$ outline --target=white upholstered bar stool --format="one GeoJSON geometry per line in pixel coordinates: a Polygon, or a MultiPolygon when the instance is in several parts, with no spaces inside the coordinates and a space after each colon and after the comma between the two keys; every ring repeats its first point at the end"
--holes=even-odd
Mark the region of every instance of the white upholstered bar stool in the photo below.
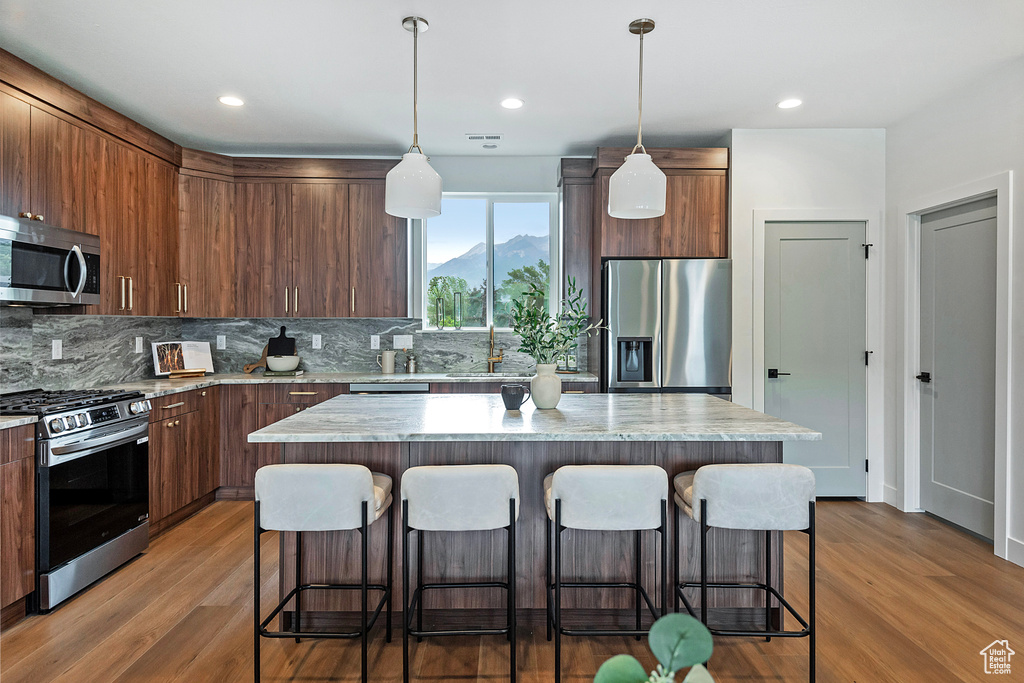
{"type": "Polygon", "coordinates": [[[555,640],[555,681],[561,681],[561,635],[604,636],[632,635],[638,639],[648,631],[642,629],[642,601],[656,619],[667,612],[669,579],[666,525],[668,489],[668,475],[661,467],[649,465],[567,465],[544,478],[544,499],[548,517],[546,562],[547,638],[555,640]],[[612,531],[630,531],[634,533],[634,575],[632,581],[612,582],[578,581],[567,582],[562,580],[562,533],[565,529],[612,531]],[[635,591],[635,629],[567,629],[562,627],[561,590],[565,588],[625,588],[635,591]],[[661,609],[660,614],[642,584],[642,535],[643,530],[658,530],[661,543],[661,609]],[[552,554],[552,534],[555,538],[552,554]]]}
{"type": "Polygon", "coordinates": [[[518,473],[511,466],[499,464],[470,465],[417,466],[407,469],[402,476],[401,487],[403,530],[403,675],[405,683],[409,682],[409,638],[469,635],[506,635],[510,645],[510,681],[516,681],[516,621],[515,604],[516,522],[519,512],[519,488],[518,473]],[[489,531],[504,528],[508,534],[506,581],[423,583],[424,533],[429,532],[489,531]],[[423,595],[428,589],[503,588],[506,592],[507,625],[500,628],[485,629],[425,630],[423,626],[423,595]],[[417,543],[417,584],[410,601],[410,535],[416,531],[417,543]],[[412,627],[414,610],[416,614],[416,628],[412,627]]]}
{"type": "Polygon", "coordinates": [[[698,617],[685,594],[687,588],[700,588],[700,620],[707,626],[708,589],[743,589],[764,591],[765,628],[761,630],[725,629],[708,628],[714,636],[782,637],[809,637],[810,682],[815,680],[815,533],[814,524],[815,502],[815,479],[812,471],[804,466],[786,464],[724,464],[704,466],[695,471],[681,473],[674,478],[675,504],[674,518],[675,589],[676,608],[680,599],[691,616],[698,617]],[[708,581],[707,532],[712,528],[765,531],[765,577],[763,583],[725,583],[708,581]],[[772,584],[772,531],[801,530],[809,535],[809,604],[807,621],[798,613],[772,584]],[[680,582],[679,510],[700,524],[700,582],[680,582]],[[772,628],[771,601],[773,597],[800,623],[802,629],[789,631],[772,628]]]}
{"type": "Polygon", "coordinates": [[[393,545],[391,480],[389,476],[371,472],[366,466],[350,464],[276,464],[259,468],[255,476],[254,623],[254,679],[260,682],[260,638],[322,638],[361,638],[361,674],[363,683],[367,681],[367,647],[368,635],[382,609],[386,607],[386,641],[391,641],[392,549],[393,545]],[[361,582],[350,584],[326,584],[302,583],[302,533],[310,531],[357,530],[361,537],[361,582]],[[295,586],[265,619],[261,620],[260,601],[260,536],[265,531],[294,532],[296,536],[295,586]],[[361,621],[359,630],[342,632],[301,631],[301,596],[308,590],[359,590],[361,597],[361,621]],[[368,584],[368,546],[370,525],[387,514],[386,580],[383,584],[368,584]],[[295,601],[291,631],[269,631],[267,627],[293,597],[295,601]],[[382,593],[372,615],[368,615],[368,593],[371,589],[382,593]]]}

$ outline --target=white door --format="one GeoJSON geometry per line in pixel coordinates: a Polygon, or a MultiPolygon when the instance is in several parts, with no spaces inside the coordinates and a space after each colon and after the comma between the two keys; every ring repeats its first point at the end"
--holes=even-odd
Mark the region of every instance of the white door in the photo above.
{"type": "Polygon", "coordinates": [[[921,230],[921,368],[921,503],[924,510],[990,539],[994,533],[996,289],[996,201],[994,197],[922,216],[921,230]]]}
{"type": "Polygon", "coordinates": [[[823,433],[822,442],[787,442],[783,450],[784,462],[806,465],[815,472],[818,496],[866,496],[866,305],[865,222],[766,223],[765,284],[765,412],[823,433]]]}

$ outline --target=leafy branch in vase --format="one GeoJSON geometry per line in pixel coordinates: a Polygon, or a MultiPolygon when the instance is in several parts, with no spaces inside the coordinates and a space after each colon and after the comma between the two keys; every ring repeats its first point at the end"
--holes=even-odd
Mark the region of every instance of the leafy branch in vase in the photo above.
{"type": "Polygon", "coordinates": [[[582,293],[576,286],[575,278],[570,277],[565,298],[560,301],[558,314],[552,317],[547,310],[543,289],[534,283],[521,297],[513,299],[511,306],[511,327],[520,338],[520,350],[532,356],[538,364],[556,363],[559,356],[567,352],[575,346],[578,338],[604,328],[600,320],[595,324],[588,323],[587,302],[582,293]]]}

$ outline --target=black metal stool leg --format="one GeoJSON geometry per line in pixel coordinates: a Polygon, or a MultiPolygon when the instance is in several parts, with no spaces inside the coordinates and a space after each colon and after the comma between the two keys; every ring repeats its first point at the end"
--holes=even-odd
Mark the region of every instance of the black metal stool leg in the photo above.
{"type": "MultiPolygon", "coordinates": [[[[641,583],[642,561],[642,544],[641,531],[638,530],[634,532],[634,579],[635,583],[634,600],[635,622],[635,630],[640,631],[642,622],[641,617],[641,592],[640,587],[641,583]]],[[[641,635],[636,635],[634,640],[641,641],[641,635]]]]}
{"type": "Polygon", "coordinates": [[[362,525],[360,530],[361,540],[361,669],[362,683],[368,683],[368,616],[367,612],[368,606],[367,586],[368,582],[368,537],[369,533],[368,516],[368,503],[364,500],[362,504],[362,525]]]}
{"type": "MultiPolygon", "coordinates": [[[[417,541],[417,587],[419,590],[419,599],[417,603],[417,631],[423,631],[423,604],[425,600],[425,595],[422,590],[423,580],[424,533],[421,529],[416,531],[417,541]]],[[[422,642],[422,637],[417,637],[417,642],[422,642]]]]}
{"type": "MultiPolygon", "coordinates": [[[[302,531],[296,532],[295,563],[295,586],[297,590],[295,597],[295,615],[293,621],[293,631],[297,633],[301,631],[301,601],[302,591],[297,589],[301,586],[302,564],[301,566],[302,548],[302,531]]],[[[301,639],[297,636],[294,642],[299,643],[301,639]]]]}
{"type": "Polygon", "coordinates": [[[668,592],[670,579],[669,574],[668,544],[667,537],[668,530],[667,523],[667,500],[662,500],[660,537],[661,545],[661,557],[662,561],[661,574],[662,599],[661,604],[661,616],[665,616],[668,612],[668,592]]]}
{"type": "Polygon", "coordinates": [[[672,589],[674,604],[673,611],[678,613],[680,608],[679,589],[679,585],[681,581],[680,556],[680,522],[679,505],[673,504],[673,555],[674,581],[672,589]]]}
{"type": "Polygon", "coordinates": [[[254,639],[254,683],[260,683],[261,678],[260,653],[260,605],[261,601],[260,588],[260,571],[261,567],[260,552],[260,538],[262,531],[260,527],[260,504],[257,500],[254,505],[254,629],[253,633],[254,639]]]}
{"type": "Polygon", "coordinates": [[[408,514],[408,501],[402,500],[402,557],[403,565],[402,569],[403,605],[403,626],[402,630],[403,636],[403,683],[409,683],[409,629],[411,622],[409,599],[409,583],[410,579],[409,560],[409,537],[408,514]]]}
{"type": "MultiPolygon", "coordinates": [[[[771,531],[765,531],[765,555],[766,559],[765,568],[765,586],[771,586],[771,552],[772,550],[771,531]]],[[[772,628],[771,619],[771,594],[767,589],[765,592],[765,630],[769,632],[772,628]]],[[[764,641],[770,642],[772,637],[766,636],[764,641]]]]}
{"type": "Polygon", "coordinates": [[[508,536],[508,586],[510,653],[510,682],[515,683],[516,677],[517,634],[516,599],[516,499],[510,499],[510,522],[508,536]]]}
{"type": "Polygon", "coordinates": [[[705,498],[700,501],[701,515],[700,561],[701,579],[701,621],[706,627],[707,623],[707,536],[708,529],[707,520],[707,502],[705,498]]]}
{"type": "Polygon", "coordinates": [[[387,515],[387,519],[386,580],[387,597],[386,628],[386,642],[390,643],[392,639],[393,586],[393,536],[394,532],[393,519],[393,515],[394,503],[388,507],[387,515]]]}
{"type": "Polygon", "coordinates": [[[812,499],[809,504],[809,587],[808,591],[809,597],[809,617],[808,621],[809,627],[809,666],[810,672],[809,677],[810,683],[815,683],[816,671],[816,638],[815,605],[816,564],[815,551],[816,542],[815,519],[815,503],[812,499]]]}
{"type": "Polygon", "coordinates": [[[553,522],[549,519],[545,519],[546,542],[545,551],[545,568],[546,572],[545,591],[546,613],[546,636],[548,641],[552,641],[552,620],[553,616],[552,609],[551,593],[552,577],[551,567],[552,559],[552,528],[553,522]]]}
{"type": "Polygon", "coordinates": [[[555,504],[554,547],[555,549],[554,568],[554,625],[555,651],[555,683],[560,683],[561,667],[561,567],[561,535],[562,531],[561,520],[561,501],[556,499],[555,504]]]}

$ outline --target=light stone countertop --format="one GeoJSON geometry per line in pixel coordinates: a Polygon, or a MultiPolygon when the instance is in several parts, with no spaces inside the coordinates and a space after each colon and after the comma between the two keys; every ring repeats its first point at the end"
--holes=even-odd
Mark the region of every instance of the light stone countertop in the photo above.
{"type": "Polygon", "coordinates": [[[444,441],[819,441],[822,434],[712,396],[697,394],[595,394],[563,395],[555,410],[537,410],[529,400],[517,413],[506,412],[499,394],[421,395],[387,396],[338,396],[250,434],[247,441],[256,443],[444,441]]]}
{"type": "MultiPolygon", "coordinates": [[[[199,378],[171,380],[167,379],[156,379],[110,385],[102,388],[141,391],[148,399],[218,385],[278,383],[283,384],[306,383],[372,383],[395,384],[420,383],[483,383],[528,382],[533,375],[504,376],[500,374],[489,376],[451,377],[444,373],[425,373],[384,375],[379,373],[305,373],[296,377],[264,377],[262,373],[244,374],[214,374],[199,378]]],[[[559,374],[563,382],[596,383],[599,377],[591,373],[559,374]]]]}
{"type": "Polygon", "coordinates": [[[36,423],[39,419],[35,416],[2,416],[0,419],[0,430],[36,423]]]}

